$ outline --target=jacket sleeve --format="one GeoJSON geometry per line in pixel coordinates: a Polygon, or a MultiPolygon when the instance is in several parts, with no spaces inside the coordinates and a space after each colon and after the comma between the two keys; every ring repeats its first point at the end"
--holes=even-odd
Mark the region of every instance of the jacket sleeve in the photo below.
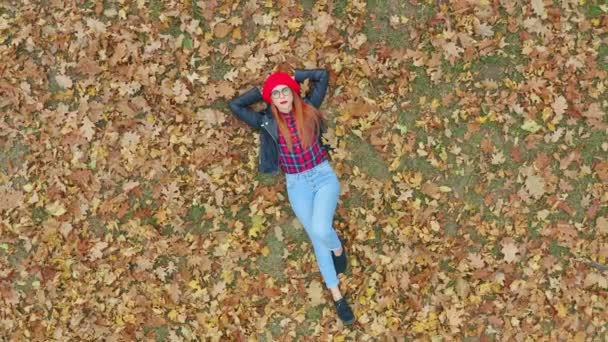
{"type": "Polygon", "coordinates": [[[230,100],[229,106],[231,110],[235,116],[249,125],[254,128],[259,129],[261,128],[262,117],[262,113],[253,110],[249,108],[249,106],[262,100],[263,100],[262,96],[258,88],[253,88],[248,91],[238,96],[231,101],[230,100]]]}
{"type": "Polygon", "coordinates": [[[303,82],[306,78],[313,82],[311,90],[306,98],[307,100],[317,108],[319,108],[324,99],[327,90],[329,79],[329,72],[325,69],[312,69],[308,70],[302,69],[296,69],[294,75],[296,82],[303,82]]]}

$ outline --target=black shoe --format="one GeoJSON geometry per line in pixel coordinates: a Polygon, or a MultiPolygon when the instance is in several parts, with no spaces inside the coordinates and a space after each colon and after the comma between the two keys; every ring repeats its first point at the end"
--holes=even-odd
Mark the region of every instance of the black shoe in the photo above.
{"type": "Polygon", "coordinates": [[[344,273],[347,267],[347,257],[345,247],[341,239],[340,240],[342,247],[342,254],[339,256],[335,256],[333,251],[331,251],[333,262],[336,272],[336,274],[344,273]]]}
{"type": "Polygon", "coordinates": [[[343,297],[339,300],[334,302],[337,311],[338,317],[342,320],[344,324],[348,325],[352,324],[355,320],[354,314],[349,305],[344,297],[343,297]]]}

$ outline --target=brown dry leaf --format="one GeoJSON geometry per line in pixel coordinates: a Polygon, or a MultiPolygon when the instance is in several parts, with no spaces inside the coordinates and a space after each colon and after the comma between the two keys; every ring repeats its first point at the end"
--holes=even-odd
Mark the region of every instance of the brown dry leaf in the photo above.
{"type": "Polygon", "coordinates": [[[608,182],[608,161],[602,161],[595,164],[594,170],[597,174],[599,179],[604,183],[608,182]]]}
{"type": "Polygon", "coordinates": [[[457,46],[455,42],[447,42],[447,43],[443,45],[443,49],[445,57],[451,62],[453,63],[454,60],[460,57],[460,56],[464,50],[464,49],[458,46],[457,46]]]}
{"type": "Polygon", "coordinates": [[[591,104],[586,111],[582,113],[582,115],[588,118],[601,120],[605,115],[606,114],[604,110],[601,107],[600,103],[595,102],[591,104]]]}
{"type": "Polygon", "coordinates": [[[440,187],[435,184],[431,182],[427,182],[421,185],[421,192],[430,197],[434,198],[438,198],[440,195],[440,187]]]}
{"type": "Polygon", "coordinates": [[[369,113],[373,111],[376,108],[372,105],[362,100],[358,99],[353,101],[348,102],[342,106],[342,112],[349,116],[356,117],[360,117],[369,113]]]}
{"type": "Polygon", "coordinates": [[[213,31],[215,37],[219,38],[223,38],[225,37],[231,32],[232,28],[231,26],[223,22],[220,22],[214,26],[213,31]]]}
{"type": "Polygon", "coordinates": [[[250,44],[242,44],[237,46],[232,50],[231,55],[232,58],[241,59],[243,59],[251,53],[252,47],[250,44]]]}
{"type": "Polygon", "coordinates": [[[227,99],[229,99],[233,97],[236,93],[232,83],[227,81],[220,81],[218,85],[217,89],[219,96],[221,96],[227,99]]]}
{"type": "Polygon", "coordinates": [[[469,264],[474,268],[476,269],[480,269],[485,267],[485,262],[481,256],[479,254],[475,253],[469,253],[468,258],[470,262],[469,264]]]}
{"type": "Polygon", "coordinates": [[[196,118],[199,120],[204,122],[209,125],[220,125],[224,123],[225,121],[225,114],[221,111],[208,108],[205,109],[201,110],[199,110],[196,114],[196,118]]]}
{"type": "Polygon", "coordinates": [[[24,194],[22,192],[13,190],[8,187],[0,187],[0,211],[13,209],[18,207],[22,202],[24,198],[24,194]]]}
{"type": "MultiPolygon", "coordinates": [[[[464,299],[468,298],[470,291],[470,286],[468,282],[461,277],[459,277],[456,281],[455,288],[457,293],[460,297],[460,298],[464,299]]],[[[483,265],[483,260],[482,263],[483,265]]]]}
{"type": "Polygon", "coordinates": [[[448,320],[448,324],[452,327],[455,328],[460,326],[463,324],[464,314],[464,310],[455,308],[456,307],[451,307],[445,311],[446,316],[448,320]]]}
{"type": "Polygon", "coordinates": [[[563,117],[561,116],[565,113],[568,108],[567,102],[565,98],[561,95],[557,97],[556,96],[555,100],[552,105],[552,108],[555,113],[558,117],[563,117]]]}
{"type": "Polygon", "coordinates": [[[608,218],[606,217],[598,217],[596,221],[596,229],[598,233],[604,235],[608,235],[608,218]]]}
{"type": "Polygon", "coordinates": [[[89,250],[88,255],[88,259],[92,261],[102,258],[103,254],[103,250],[108,247],[108,243],[104,241],[99,241],[95,243],[95,245],[89,250]]]}
{"type": "Polygon", "coordinates": [[[85,139],[90,142],[92,139],[95,133],[95,126],[90,120],[87,115],[85,116],[82,122],[82,126],[80,128],[80,132],[85,139]]]}
{"type": "Polygon", "coordinates": [[[597,285],[600,289],[608,289],[608,278],[600,274],[593,271],[590,271],[586,276],[583,285],[586,288],[597,285]]]}

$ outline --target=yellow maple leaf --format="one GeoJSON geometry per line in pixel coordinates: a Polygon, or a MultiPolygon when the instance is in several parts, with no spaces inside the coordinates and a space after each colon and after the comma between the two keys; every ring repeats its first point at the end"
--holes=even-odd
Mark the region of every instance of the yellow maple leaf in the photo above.
{"type": "Polygon", "coordinates": [[[265,222],[265,218],[263,216],[259,215],[254,215],[251,220],[252,220],[252,226],[248,231],[248,236],[252,238],[256,238],[259,233],[260,232],[264,222],[265,222]]]}
{"type": "Polygon", "coordinates": [[[303,23],[301,19],[299,18],[293,18],[287,22],[287,26],[290,30],[291,31],[295,31],[299,29],[302,25],[303,23]]]}
{"type": "Polygon", "coordinates": [[[188,284],[188,285],[191,289],[198,290],[200,289],[200,285],[197,280],[191,280],[188,284]]]}
{"type": "Polygon", "coordinates": [[[232,32],[232,38],[236,40],[240,40],[242,38],[241,31],[240,27],[236,27],[232,32]]]}
{"type": "Polygon", "coordinates": [[[173,309],[168,313],[168,317],[173,321],[177,321],[178,312],[174,309],[173,309]]]}
{"type": "Polygon", "coordinates": [[[567,309],[564,305],[563,303],[559,303],[556,307],[558,317],[562,318],[566,317],[567,313],[567,309]]]}
{"type": "Polygon", "coordinates": [[[436,329],[438,323],[437,314],[433,312],[430,312],[428,318],[422,321],[415,322],[413,327],[413,331],[419,333],[421,333],[427,331],[431,331],[436,329]]]}
{"type": "Polygon", "coordinates": [[[165,224],[167,221],[167,213],[165,209],[161,209],[157,211],[157,212],[154,216],[159,224],[165,224]]]}

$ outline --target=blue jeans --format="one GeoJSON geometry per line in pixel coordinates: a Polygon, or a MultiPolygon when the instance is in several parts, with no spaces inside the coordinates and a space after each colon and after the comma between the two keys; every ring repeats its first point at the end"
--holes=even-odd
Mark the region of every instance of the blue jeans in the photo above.
{"type": "Polygon", "coordinates": [[[340,191],[339,179],[328,161],[324,161],[313,168],[302,172],[293,174],[285,173],[287,192],[292,209],[305,230],[312,243],[318,266],[325,283],[328,288],[336,287],[339,282],[332,259],[331,250],[336,250],[341,247],[341,243],[336,232],[332,226],[334,214],[336,209],[340,191]]]}

